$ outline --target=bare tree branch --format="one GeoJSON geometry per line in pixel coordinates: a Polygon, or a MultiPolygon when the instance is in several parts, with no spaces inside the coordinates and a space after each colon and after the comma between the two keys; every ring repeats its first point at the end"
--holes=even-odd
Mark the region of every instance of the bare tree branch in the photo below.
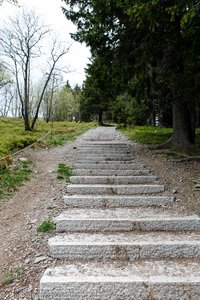
{"type": "Polygon", "coordinates": [[[40,22],[39,17],[33,10],[28,11],[22,10],[16,17],[10,18],[3,28],[0,29],[0,41],[1,55],[5,57],[8,62],[9,66],[11,66],[12,72],[15,76],[17,88],[18,93],[22,107],[22,113],[26,130],[31,130],[30,123],[30,113],[29,109],[30,103],[30,87],[31,65],[31,61],[35,58],[40,56],[41,43],[44,37],[50,32],[50,28],[47,26],[45,26],[40,22]],[[23,78],[23,90],[21,90],[21,78],[23,78]]]}

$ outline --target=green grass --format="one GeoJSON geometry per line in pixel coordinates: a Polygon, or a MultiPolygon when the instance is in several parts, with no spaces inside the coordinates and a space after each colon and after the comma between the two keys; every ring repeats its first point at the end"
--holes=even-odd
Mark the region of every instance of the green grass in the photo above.
{"type": "Polygon", "coordinates": [[[54,223],[49,219],[47,219],[43,221],[37,228],[37,232],[45,233],[46,232],[50,232],[54,231],[56,227],[54,223]]]}
{"type": "Polygon", "coordinates": [[[197,128],[196,131],[196,144],[200,146],[200,128],[197,128]]]}
{"type": "Polygon", "coordinates": [[[72,176],[72,169],[71,167],[64,164],[59,164],[58,167],[57,171],[58,173],[57,179],[66,179],[68,181],[70,176],[72,176]]]}
{"type": "MultiPolygon", "coordinates": [[[[123,128],[119,130],[126,135],[129,139],[141,144],[155,145],[164,143],[165,142],[171,137],[172,133],[172,128],[155,127],[151,126],[136,126],[132,128],[123,128]]],[[[200,152],[198,148],[196,149],[181,149],[177,147],[170,151],[164,151],[163,154],[168,157],[175,158],[180,158],[186,156],[184,155],[191,156],[200,155],[200,152]]],[[[196,144],[199,148],[200,144],[200,129],[199,127],[196,131],[196,144]]]]}
{"type": "Polygon", "coordinates": [[[18,280],[24,276],[25,272],[24,268],[22,267],[15,267],[17,268],[13,268],[5,272],[1,282],[1,285],[7,285],[11,284],[16,280],[18,280]]]}
{"type": "Polygon", "coordinates": [[[121,129],[122,132],[130,139],[142,144],[160,144],[168,140],[170,137],[172,133],[172,129],[170,128],[166,128],[147,126],[136,126],[136,127],[129,129],[121,129]]]}
{"type": "Polygon", "coordinates": [[[51,146],[62,145],[67,141],[75,139],[78,135],[97,125],[94,123],[68,122],[69,121],[61,122],[53,122],[53,127],[51,122],[47,123],[41,120],[38,120],[34,131],[25,131],[24,128],[23,120],[19,118],[6,118],[0,117],[0,137],[1,135],[0,144],[0,158],[13,153],[35,142],[51,130],[52,130],[52,134],[49,134],[45,139],[40,142],[38,146],[42,147],[51,146]]]}
{"type": "MultiPolygon", "coordinates": [[[[120,129],[121,132],[125,134],[128,138],[142,144],[148,144],[150,145],[161,144],[168,140],[171,137],[172,133],[172,128],[155,127],[151,126],[136,126],[133,128],[126,128],[120,129]]],[[[197,136],[196,137],[196,144],[200,146],[200,129],[199,127],[196,131],[197,136]]]]}
{"type": "Polygon", "coordinates": [[[31,175],[32,172],[30,168],[31,161],[18,161],[16,165],[14,166],[2,169],[0,167],[0,205],[7,198],[12,195],[13,192],[17,190],[18,187],[22,185],[24,181],[29,179],[31,175]]]}

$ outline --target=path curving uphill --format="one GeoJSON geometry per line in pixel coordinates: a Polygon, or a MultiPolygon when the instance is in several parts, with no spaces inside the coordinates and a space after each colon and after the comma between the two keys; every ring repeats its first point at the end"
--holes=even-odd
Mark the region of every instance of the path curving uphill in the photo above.
{"type": "Polygon", "coordinates": [[[120,300],[135,299],[148,300],[152,299],[173,300],[187,299],[196,300],[200,299],[200,218],[196,215],[189,215],[173,208],[173,197],[167,194],[164,185],[160,184],[157,178],[150,173],[134,154],[131,146],[124,137],[117,133],[114,127],[99,127],[86,133],[77,150],[77,158],[71,181],[67,188],[67,194],[63,197],[67,209],[55,219],[57,230],[57,235],[49,240],[49,247],[52,257],[60,259],[60,266],[47,269],[40,280],[40,300],[95,299],[105,300],[107,299],[120,300]]]}

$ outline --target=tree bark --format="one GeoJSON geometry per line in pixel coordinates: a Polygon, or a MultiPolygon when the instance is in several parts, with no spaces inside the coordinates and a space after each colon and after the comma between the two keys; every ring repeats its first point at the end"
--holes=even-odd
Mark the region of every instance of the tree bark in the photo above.
{"type": "Polygon", "coordinates": [[[178,102],[174,102],[172,105],[173,111],[173,133],[171,139],[171,144],[175,146],[179,146],[185,148],[190,148],[194,146],[195,142],[195,128],[193,120],[193,116],[195,113],[190,105],[190,107],[189,108],[186,104],[178,102]]]}
{"type": "Polygon", "coordinates": [[[194,149],[195,147],[195,109],[193,109],[193,104],[191,103],[185,104],[187,103],[182,102],[182,103],[177,101],[172,104],[173,114],[173,133],[171,138],[164,143],[160,145],[150,146],[151,149],[158,149],[174,147],[178,147],[184,149],[194,149]]]}
{"type": "Polygon", "coordinates": [[[103,125],[103,111],[101,110],[100,109],[98,119],[98,123],[99,125],[103,125]]]}

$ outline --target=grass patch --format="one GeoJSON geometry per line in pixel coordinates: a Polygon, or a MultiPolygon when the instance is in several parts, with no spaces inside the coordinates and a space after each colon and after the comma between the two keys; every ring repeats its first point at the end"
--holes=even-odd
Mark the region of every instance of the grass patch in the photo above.
{"type": "Polygon", "coordinates": [[[55,224],[49,219],[47,219],[43,221],[37,228],[37,232],[45,233],[46,232],[51,232],[55,230],[56,228],[55,224]]]}
{"type": "MultiPolygon", "coordinates": [[[[155,127],[151,126],[136,126],[133,128],[124,128],[120,129],[121,132],[125,134],[128,138],[142,144],[148,144],[150,145],[161,144],[165,142],[171,137],[173,130],[172,128],[155,127]]],[[[200,145],[200,129],[199,127],[196,131],[196,143],[199,147],[200,145]]]]}
{"type": "Polygon", "coordinates": [[[53,122],[53,127],[51,122],[47,123],[41,120],[38,120],[34,131],[25,131],[24,128],[23,120],[19,118],[0,117],[0,134],[1,138],[0,143],[0,158],[6,156],[24,148],[25,147],[31,145],[51,130],[52,130],[52,134],[50,134],[36,146],[38,147],[42,147],[62,145],[67,141],[75,139],[79,135],[83,133],[87,130],[97,125],[91,121],[91,123],[71,122],[66,121],[64,122],[53,122]]]}
{"type": "Polygon", "coordinates": [[[196,131],[196,140],[195,140],[197,145],[200,146],[200,128],[197,128],[196,131]]]}
{"type": "Polygon", "coordinates": [[[59,207],[52,205],[50,205],[46,208],[49,210],[57,209],[59,207]]]}
{"type": "Polygon", "coordinates": [[[18,280],[23,277],[25,273],[25,269],[22,267],[18,267],[11,269],[5,272],[3,278],[1,282],[1,285],[7,285],[11,284],[16,280],[18,280]]]}
{"type": "Polygon", "coordinates": [[[163,143],[169,139],[171,137],[172,133],[172,129],[170,128],[166,128],[147,126],[136,126],[136,127],[128,129],[126,128],[120,129],[121,132],[125,134],[128,138],[142,144],[159,144],[163,143]]]}
{"type": "Polygon", "coordinates": [[[0,203],[1,203],[7,198],[12,195],[13,192],[17,190],[17,188],[21,186],[26,179],[27,181],[30,177],[32,172],[30,168],[30,164],[33,162],[26,160],[28,161],[18,161],[16,165],[11,167],[2,169],[0,167],[0,203]]]}
{"type": "Polygon", "coordinates": [[[66,179],[68,181],[70,176],[72,176],[72,169],[71,167],[64,164],[59,164],[58,167],[57,171],[58,173],[57,179],[61,179],[62,180],[66,179]]]}
{"type": "MultiPolygon", "coordinates": [[[[172,128],[155,127],[151,126],[136,126],[132,128],[120,128],[120,131],[124,134],[131,140],[133,140],[138,143],[152,145],[161,144],[165,142],[171,137],[173,130],[172,128]]],[[[167,150],[163,152],[164,155],[168,157],[175,158],[182,158],[186,156],[193,156],[200,155],[200,150],[197,148],[200,147],[200,129],[199,127],[196,131],[196,141],[197,149],[183,149],[176,147],[175,147],[171,150],[167,150]]]]}

